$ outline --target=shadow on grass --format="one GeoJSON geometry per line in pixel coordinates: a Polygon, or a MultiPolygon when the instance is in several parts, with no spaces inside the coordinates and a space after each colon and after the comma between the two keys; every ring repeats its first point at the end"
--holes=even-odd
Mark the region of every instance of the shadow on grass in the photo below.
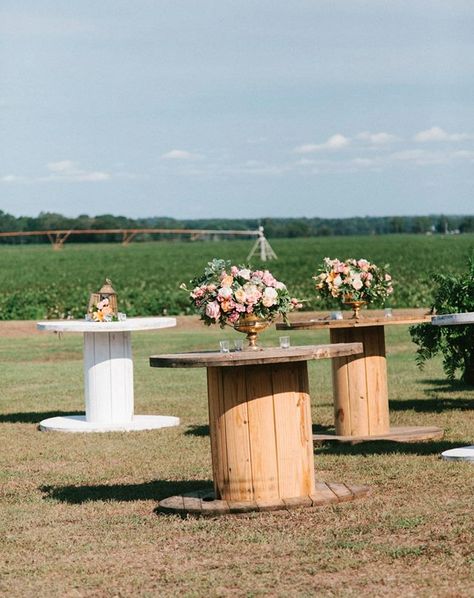
{"type": "Polygon", "coordinates": [[[446,450],[467,445],[466,441],[441,441],[412,442],[376,441],[362,442],[355,444],[333,442],[329,442],[319,445],[315,451],[316,455],[326,454],[335,455],[362,455],[366,456],[373,455],[393,454],[408,455],[439,455],[446,450]]]}
{"type": "Polygon", "coordinates": [[[198,436],[200,437],[209,436],[210,432],[208,423],[204,425],[192,425],[188,426],[184,434],[187,435],[198,436]]]}
{"type": "Polygon", "coordinates": [[[334,425],[328,425],[312,424],[312,433],[315,434],[327,434],[334,433],[335,435],[335,429],[334,425]]]}
{"type": "Polygon", "coordinates": [[[413,410],[417,412],[431,412],[440,413],[446,410],[474,410],[474,399],[458,398],[433,398],[431,399],[418,399],[396,400],[389,400],[389,409],[393,411],[398,411],[413,410]]]}
{"type": "Polygon", "coordinates": [[[52,411],[48,412],[24,412],[5,414],[0,414],[0,423],[38,423],[45,419],[61,416],[84,415],[84,411],[52,411]]]}
{"type": "Polygon", "coordinates": [[[142,500],[148,500],[159,501],[168,497],[198,490],[212,489],[212,480],[171,481],[157,480],[140,484],[91,485],[77,486],[45,486],[39,487],[46,500],[52,500],[72,504],[80,504],[95,501],[111,501],[124,502],[142,500]]]}
{"type": "MultiPolygon", "coordinates": [[[[209,425],[190,425],[187,429],[184,434],[187,435],[198,436],[200,437],[209,436],[209,425]]],[[[329,433],[334,432],[334,426],[328,426],[313,424],[312,427],[312,434],[325,433],[329,433]]]]}
{"type": "Polygon", "coordinates": [[[460,380],[449,381],[447,378],[443,378],[441,379],[425,379],[418,381],[422,384],[427,385],[434,387],[434,391],[452,392],[467,391],[474,390],[474,386],[460,381],[460,380]]]}

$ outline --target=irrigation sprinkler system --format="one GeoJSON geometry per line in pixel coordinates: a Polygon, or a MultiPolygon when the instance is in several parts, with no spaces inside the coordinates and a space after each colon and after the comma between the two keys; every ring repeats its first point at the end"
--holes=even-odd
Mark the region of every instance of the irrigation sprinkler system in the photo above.
{"type": "Polygon", "coordinates": [[[234,236],[256,237],[256,240],[247,258],[248,262],[256,253],[263,262],[278,258],[264,234],[264,229],[261,225],[257,230],[227,230],[205,229],[167,229],[159,228],[125,229],[82,229],[60,230],[33,231],[11,232],[0,232],[0,238],[28,237],[35,236],[39,237],[46,236],[51,243],[53,249],[57,250],[61,249],[68,238],[73,235],[122,234],[122,245],[126,246],[136,239],[137,235],[146,234],[151,234],[189,235],[192,240],[204,239],[209,237],[214,238],[222,236],[234,236]]]}

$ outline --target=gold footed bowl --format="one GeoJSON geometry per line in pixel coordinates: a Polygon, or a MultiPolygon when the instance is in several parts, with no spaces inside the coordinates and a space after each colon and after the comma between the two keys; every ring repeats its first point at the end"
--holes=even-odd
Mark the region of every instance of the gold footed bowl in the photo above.
{"type": "Polygon", "coordinates": [[[360,310],[363,306],[367,304],[367,302],[365,301],[358,301],[346,300],[342,303],[351,307],[353,311],[353,315],[352,318],[355,319],[359,319],[363,316],[360,315],[360,310]]]}
{"type": "Polygon", "coordinates": [[[258,350],[257,341],[258,334],[271,325],[271,321],[267,319],[261,318],[252,314],[246,314],[239,317],[239,319],[234,325],[234,329],[239,332],[245,333],[247,335],[248,345],[246,350],[258,350]]]}

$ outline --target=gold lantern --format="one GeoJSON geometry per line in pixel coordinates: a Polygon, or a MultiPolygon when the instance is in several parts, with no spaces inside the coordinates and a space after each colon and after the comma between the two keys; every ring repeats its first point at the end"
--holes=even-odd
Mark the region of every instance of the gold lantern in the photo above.
{"type": "Polygon", "coordinates": [[[115,291],[112,286],[111,280],[106,277],[105,284],[101,288],[98,293],[92,293],[90,296],[88,310],[89,312],[93,312],[99,303],[100,303],[106,299],[108,300],[108,307],[110,308],[110,312],[113,316],[117,316],[118,311],[117,306],[117,295],[115,291]]]}

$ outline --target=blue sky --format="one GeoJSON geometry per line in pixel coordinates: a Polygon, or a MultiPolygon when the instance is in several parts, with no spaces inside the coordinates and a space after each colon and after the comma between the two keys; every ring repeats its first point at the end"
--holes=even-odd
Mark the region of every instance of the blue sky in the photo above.
{"type": "Polygon", "coordinates": [[[181,218],[242,217],[338,217],[363,215],[473,214],[474,200],[474,3],[470,1],[374,0],[139,0],[3,1],[0,10],[0,209],[18,215],[36,215],[41,211],[55,211],[66,215],[115,213],[133,217],[166,216],[181,218]]]}

